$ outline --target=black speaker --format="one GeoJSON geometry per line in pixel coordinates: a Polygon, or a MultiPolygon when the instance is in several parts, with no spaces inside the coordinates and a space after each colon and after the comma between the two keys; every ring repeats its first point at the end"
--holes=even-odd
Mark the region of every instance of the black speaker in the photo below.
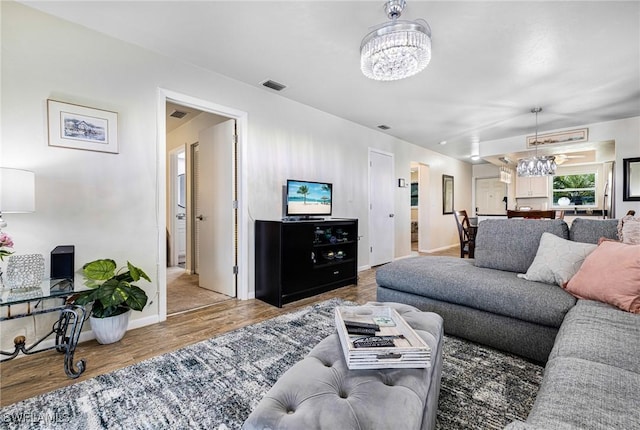
{"type": "Polygon", "coordinates": [[[72,281],[74,277],[74,252],[75,250],[74,245],[67,245],[63,246],[57,246],[51,253],[51,257],[50,278],[70,278],[72,281]]]}

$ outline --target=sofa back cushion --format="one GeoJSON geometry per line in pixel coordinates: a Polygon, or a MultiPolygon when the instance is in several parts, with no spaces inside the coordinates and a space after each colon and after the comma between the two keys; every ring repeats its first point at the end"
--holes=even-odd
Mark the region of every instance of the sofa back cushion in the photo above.
{"type": "Polygon", "coordinates": [[[576,218],[572,222],[569,234],[570,240],[578,242],[597,244],[600,238],[604,237],[608,239],[619,240],[617,228],[618,226],[618,220],[614,219],[603,220],[599,219],[593,219],[576,218]]]}
{"type": "Polygon", "coordinates": [[[524,219],[499,219],[495,220],[484,220],[479,223],[475,246],[475,266],[489,268],[525,274],[535,258],[543,232],[548,232],[564,239],[569,239],[569,229],[566,223],[562,220],[524,219]]]}

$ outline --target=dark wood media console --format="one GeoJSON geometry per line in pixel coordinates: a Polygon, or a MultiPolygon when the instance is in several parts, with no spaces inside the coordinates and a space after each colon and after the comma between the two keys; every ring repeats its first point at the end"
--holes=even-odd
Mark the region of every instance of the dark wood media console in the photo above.
{"type": "Polygon", "coordinates": [[[284,304],[344,286],[357,283],[358,219],[332,219],[313,221],[256,221],[255,228],[256,298],[278,307],[284,304]]]}

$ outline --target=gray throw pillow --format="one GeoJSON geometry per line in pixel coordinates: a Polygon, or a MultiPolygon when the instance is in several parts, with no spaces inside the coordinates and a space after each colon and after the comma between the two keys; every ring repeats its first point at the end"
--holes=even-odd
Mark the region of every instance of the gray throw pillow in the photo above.
{"type": "Polygon", "coordinates": [[[571,279],[580,268],[584,260],[592,251],[596,249],[597,245],[579,242],[575,242],[561,238],[555,235],[544,232],[541,237],[540,242],[536,256],[533,262],[525,274],[519,274],[516,276],[529,280],[542,282],[562,286],[571,279]]]}

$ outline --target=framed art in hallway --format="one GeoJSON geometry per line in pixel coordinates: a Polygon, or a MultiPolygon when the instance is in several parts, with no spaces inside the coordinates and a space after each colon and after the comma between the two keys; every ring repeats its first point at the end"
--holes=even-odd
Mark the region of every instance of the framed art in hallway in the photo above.
{"type": "Polygon", "coordinates": [[[53,146],[112,153],[118,153],[117,122],[118,113],[47,99],[49,146],[53,146]]]}
{"type": "Polygon", "coordinates": [[[442,175],[443,210],[443,214],[453,214],[454,202],[454,177],[449,175],[442,175]]]}

